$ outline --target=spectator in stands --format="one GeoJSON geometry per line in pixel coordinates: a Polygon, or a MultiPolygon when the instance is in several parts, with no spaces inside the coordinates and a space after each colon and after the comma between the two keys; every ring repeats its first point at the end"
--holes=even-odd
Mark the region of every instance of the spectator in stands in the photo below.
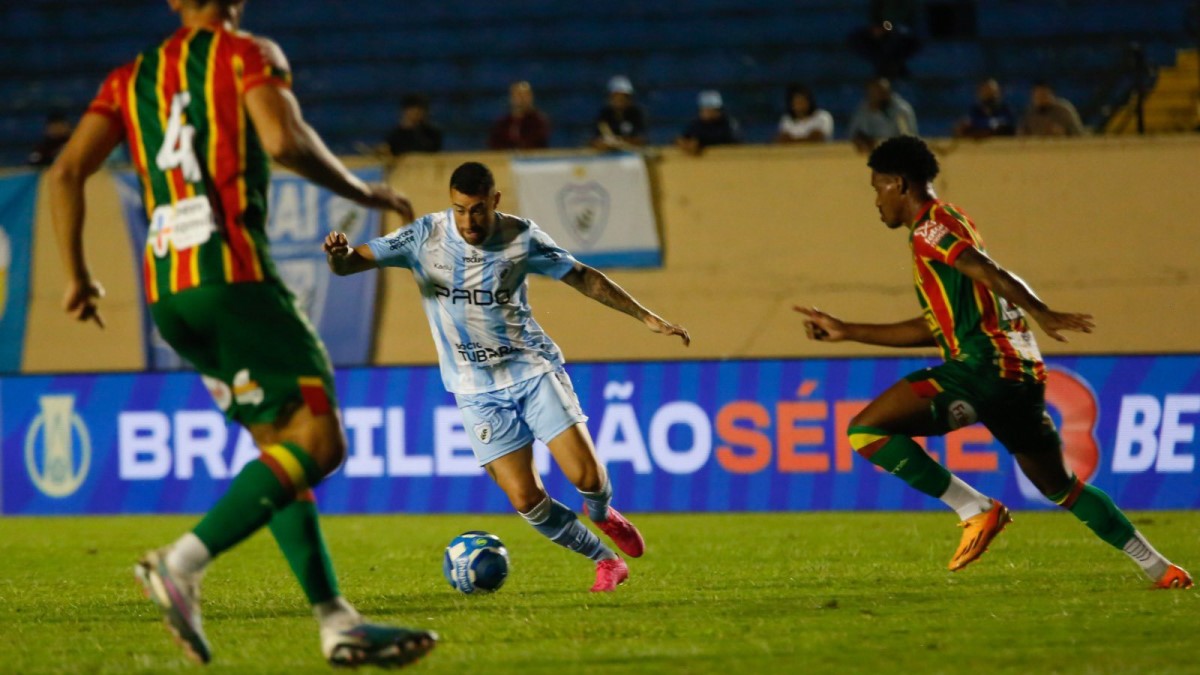
{"type": "Polygon", "coordinates": [[[535,149],[548,147],[550,134],[550,122],[548,117],[535,107],[533,89],[528,81],[519,81],[510,86],[510,112],[495,121],[489,134],[488,145],[490,149],[535,149]]]}
{"type": "Polygon", "coordinates": [[[404,96],[401,105],[401,116],[398,124],[389,134],[386,141],[390,154],[399,155],[416,152],[423,153],[433,153],[441,151],[443,144],[443,131],[429,120],[429,100],[425,95],[415,93],[404,96]]]}
{"type": "Polygon", "coordinates": [[[1020,124],[1019,133],[1024,136],[1076,136],[1083,135],[1085,131],[1075,107],[1066,99],[1056,96],[1051,86],[1042,80],[1034,84],[1031,93],[1031,104],[1020,124]]]}
{"type": "Polygon", "coordinates": [[[889,80],[885,78],[876,78],[867,84],[865,98],[851,119],[847,133],[857,149],[867,153],[882,141],[895,136],[919,134],[915,114],[910,104],[892,90],[889,80]]]}
{"type": "Polygon", "coordinates": [[[829,112],[819,108],[815,98],[810,89],[803,85],[792,85],[787,89],[784,114],[780,120],[776,142],[781,143],[814,142],[827,142],[833,138],[834,124],[832,116],[829,112]]]}
{"type": "Polygon", "coordinates": [[[970,107],[967,116],[959,121],[955,129],[955,136],[980,139],[995,136],[1011,136],[1016,134],[1016,116],[1007,102],[1003,100],[1001,87],[995,79],[989,78],[979,83],[977,91],[977,102],[970,107]]]}
{"type": "Polygon", "coordinates": [[[687,154],[698,155],[706,148],[711,146],[741,143],[740,127],[737,121],[724,110],[722,96],[717,90],[704,90],[698,96],[699,116],[691,121],[677,140],[677,145],[687,154]]]}
{"type": "Polygon", "coordinates": [[[857,54],[872,64],[878,77],[893,78],[903,78],[909,75],[907,61],[920,50],[921,44],[910,28],[915,25],[919,13],[916,0],[875,0],[871,3],[869,24],[851,33],[847,39],[848,46],[857,54]]]}
{"type": "Polygon", "coordinates": [[[66,114],[60,111],[52,111],[47,116],[43,131],[43,135],[27,158],[27,164],[38,167],[46,167],[52,164],[57,155],[69,138],[72,131],[72,127],[66,114]]]}
{"type": "Polygon", "coordinates": [[[634,89],[628,77],[621,75],[615,75],[608,82],[608,103],[600,112],[596,121],[595,134],[591,142],[592,147],[602,150],[622,150],[646,145],[647,130],[646,115],[644,109],[634,101],[634,89]]]}

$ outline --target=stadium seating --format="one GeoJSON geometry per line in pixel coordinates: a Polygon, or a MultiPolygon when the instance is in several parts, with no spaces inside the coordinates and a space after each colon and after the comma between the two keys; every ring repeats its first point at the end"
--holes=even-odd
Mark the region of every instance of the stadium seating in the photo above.
{"type": "MultiPolygon", "coordinates": [[[[1200,96],[1197,91],[1200,80],[1200,50],[1179,50],[1175,65],[1161,68],[1152,90],[1147,93],[1143,106],[1145,130],[1149,132],[1167,133],[1189,131],[1200,129],[1200,96]]],[[[1136,101],[1132,94],[1130,100],[1109,119],[1104,131],[1111,134],[1129,134],[1137,132],[1136,101]]]]}
{"type": "MultiPolygon", "coordinates": [[[[401,95],[417,90],[431,96],[433,117],[446,127],[448,149],[480,148],[489,122],[505,109],[507,83],[520,78],[533,82],[538,103],[553,119],[555,146],[575,146],[588,136],[609,76],[620,72],[630,76],[650,114],[653,143],[668,143],[695,112],[695,92],[705,88],[721,89],[731,112],[742,121],[751,142],[769,141],[782,107],[782,91],[789,82],[808,82],[843,134],[871,69],[844,46],[847,33],[866,22],[868,0],[698,0],[682,5],[664,0],[620,0],[603,5],[535,0],[508,0],[482,4],[459,0],[394,3],[338,3],[313,0],[254,0],[247,11],[246,28],[273,36],[288,53],[296,74],[296,86],[308,113],[338,152],[353,151],[357,143],[377,143],[393,122],[401,95]]],[[[1188,45],[1183,25],[1187,0],[1005,0],[972,4],[976,21],[959,35],[931,38],[925,25],[914,26],[925,48],[910,63],[912,78],[897,84],[916,109],[923,134],[946,135],[971,101],[975,81],[988,74],[998,77],[1016,108],[1025,106],[1029,84],[1044,77],[1077,105],[1087,123],[1100,124],[1104,108],[1122,100],[1128,90],[1129,41],[1141,41],[1152,64],[1173,63],[1175,49],[1188,45]]],[[[106,72],[174,28],[174,19],[160,4],[136,0],[40,0],[5,4],[0,11],[0,103],[0,165],[18,164],[38,137],[46,113],[56,108],[79,114],[106,72]]]]}

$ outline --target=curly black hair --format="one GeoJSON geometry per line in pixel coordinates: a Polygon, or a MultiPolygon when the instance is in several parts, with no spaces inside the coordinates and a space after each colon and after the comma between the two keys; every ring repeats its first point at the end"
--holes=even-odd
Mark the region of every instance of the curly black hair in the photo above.
{"type": "Polygon", "coordinates": [[[914,185],[923,186],[936,178],[940,169],[937,159],[924,141],[916,136],[898,136],[886,140],[873,150],[868,160],[868,166],[878,173],[901,176],[914,185]]]}

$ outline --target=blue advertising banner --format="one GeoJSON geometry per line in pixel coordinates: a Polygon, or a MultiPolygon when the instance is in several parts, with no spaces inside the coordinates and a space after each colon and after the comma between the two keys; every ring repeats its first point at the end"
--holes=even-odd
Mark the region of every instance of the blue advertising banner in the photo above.
{"type": "MultiPolygon", "coordinates": [[[[354,246],[380,235],[380,213],[357,205],[292,174],[277,172],[271,178],[267,231],[277,270],[321,336],[336,366],[364,365],[369,362],[374,318],[373,312],[361,309],[374,307],[378,275],[364,274],[340,279],[334,288],[330,284],[333,276],[327,267],[320,245],[329,231],[343,231],[354,246]]],[[[140,261],[145,249],[148,226],[136,175],[131,172],[115,174],[136,260],[140,261]]],[[[159,335],[147,311],[143,322],[146,327],[147,367],[153,370],[175,370],[186,366],[159,335]]],[[[375,167],[355,171],[355,175],[368,182],[381,182],[384,170],[375,167]]]]}
{"type": "Polygon", "coordinates": [[[0,177],[0,373],[20,372],[23,350],[31,269],[33,224],[39,174],[31,172],[0,177]]]}
{"type": "MultiPolygon", "coordinates": [[[[907,373],[930,364],[921,358],[580,364],[568,367],[616,490],[616,506],[631,511],[923,510],[945,508],[854,455],[844,433],[849,420],[875,395],[907,373]]],[[[247,433],[224,422],[197,376],[189,373],[1,377],[3,514],[169,513],[206,511],[241,467],[258,454],[247,433]]],[[[1064,436],[1068,460],[1079,476],[1109,492],[1121,507],[1133,509],[1190,509],[1200,507],[1200,472],[1195,428],[1200,422],[1200,356],[1058,357],[1051,366],[1046,398],[1064,436]]],[[[508,500],[475,463],[459,413],[434,367],[347,369],[337,375],[350,446],[347,462],[316,490],[323,511],[333,513],[508,512],[508,500]]],[[[927,449],[966,480],[1017,509],[1049,508],[983,426],[973,426],[928,441],[927,449]]],[[[578,498],[540,444],[534,454],[549,491],[571,504],[578,498]]]]}

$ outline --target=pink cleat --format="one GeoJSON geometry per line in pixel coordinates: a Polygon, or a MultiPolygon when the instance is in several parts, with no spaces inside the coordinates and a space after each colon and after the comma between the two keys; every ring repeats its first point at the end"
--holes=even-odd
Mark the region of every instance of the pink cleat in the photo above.
{"type": "Polygon", "coordinates": [[[628,565],[620,558],[598,561],[596,568],[596,583],[590,588],[591,592],[610,592],[615,590],[617,586],[625,582],[629,576],[628,565]]]}
{"type": "MultiPolygon", "coordinates": [[[[622,552],[633,558],[641,557],[645,549],[644,539],[636,527],[614,508],[609,507],[607,519],[601,522],[596,522],[597,527],[607,535],[618,547],[622,552]]],[[[587,512],[587,507],[585,503],[584,508],[585,515],[587,512]]]]}

